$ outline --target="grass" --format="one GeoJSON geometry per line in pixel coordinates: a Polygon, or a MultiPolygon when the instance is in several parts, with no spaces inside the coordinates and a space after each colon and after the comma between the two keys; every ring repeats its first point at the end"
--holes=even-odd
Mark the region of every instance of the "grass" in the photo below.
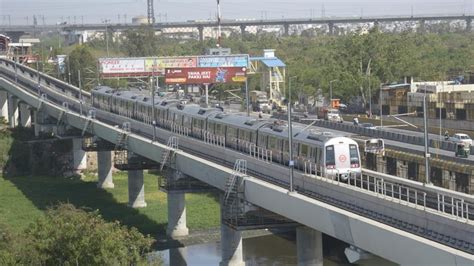
{"type": "MultiPolygon", "coordinates": [[[[59,202],[68,202],[73,204],[77,207],[83,207],[93,210],[97,209],[104,218],[109,221],[117,220],[126,225],[135,227],[143,233],[154,236],[165,232],[167,223],[167,198],[166,194],[158,190],[157,176],[145,173],[145,197],[148,207],[140,209],[134,209],[127,206],[128,196],[127,177],[126,173],[116,173],[114,177],[115,188],[105,190],[96,188],[96,178],[89,174],[83,179],[72,179],[68,178],[39,176],[31,177],[14,177],[10,178],[0,177],[0,222],[9,225],[14,231],[20,231],[26,228],[35,219],[41,216],[46,208],[59,202]]],[[[190,230],[208,229],[218,227],[220,219],[219,206],[215,196],[211,194],[186,194],[187,225],[190,230]]]]}

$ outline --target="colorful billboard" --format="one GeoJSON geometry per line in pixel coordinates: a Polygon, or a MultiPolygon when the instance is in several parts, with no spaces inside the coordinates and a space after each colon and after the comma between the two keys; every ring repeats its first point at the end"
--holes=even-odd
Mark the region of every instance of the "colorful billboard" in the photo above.
{"type": "Polygon", "coordinates": [[[170,84],[187,84],[226,83],[241,82],[245,82],[246,78],[246,67],[220,67],[214,68],[210,67],[208,68],[167,68],[165,72],[165,83],[170,84]]]}
{"type": "Polygon", "coordinates": [[[146,76],[145,65],[145,60],[141,58],[142,59],[128,58],[99,58],[100,69],[103,76],[146,76]]]}
{"type": "Polygon", "coordinates": [[[198,57],[198,67],[248,67],[248,56],[244,55],[232,55],[230,56],[202,56],[198,57]]]}
{"type": "Polygon", "coordinates": [[[145,68],[146,72],[159,72],[164,74],[166,68],[192,68],[197,67],[197,57],[172,57],[168,58],[145,58],[145,68]]]}

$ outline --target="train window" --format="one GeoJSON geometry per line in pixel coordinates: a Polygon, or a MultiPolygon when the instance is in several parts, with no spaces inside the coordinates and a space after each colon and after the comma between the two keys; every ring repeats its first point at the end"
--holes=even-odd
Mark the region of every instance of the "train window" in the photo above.
{"type": "Polygon", "coordinates": [[[268,139],[268,149],[278,150],[282,149],[281,148],[280,140],[279,139],[275,137],[269,136],[268,139]]]}
{"type": "Polygon", "coordinates": [[[261,134],[259,134],[258,137],[258,146],[261,147],[266,148],[267,146],[266,140],[267,138],[265,135],[261,134]]]}
{"type": "Polygon", "coordinates": [[[300,144],[300,155],[307,157],[308,157],[308,146],[303,144],[300,144]]]}
{"type": "Polygon", "coordinates": [[[227,130],[227,137],[228,139],[237,138],[237,129],[232,127],[228,127],[227,130]]]}
{"type": "Polygon", "coordinates": [[[215,134],[220,136],[224,136],[225,134],[225,127],[223,125],[216,123],[215,126],[215,134]]]}
{"type": "Polygon", "coordinates": [[[189,128],[191,128],[191,118],[186,116],[183,116],[183,126],[189,128]]]}
{"type": "Polygon", "coordinates": [[[326,146],[326,161],[325,163],[326,167],[330,168],[334,168],[335,166],[335,156],[334,145],[328,145],[330,146],[326,146]]]}
{"type": "Polygon", "coordinates": [[[239,132],[239,139],[247,141],[251,141],[250,140],[249,132],[245,130],[240,129],[239,132]]]}
{"type": "Polygon", "coordinates": [[[356,145],[352,144],[350,144],[349,147],[350,153],[350,157],[351,167],[358,168],[360,164],[359,159],[359,155],[358,150],[356,145]]]}

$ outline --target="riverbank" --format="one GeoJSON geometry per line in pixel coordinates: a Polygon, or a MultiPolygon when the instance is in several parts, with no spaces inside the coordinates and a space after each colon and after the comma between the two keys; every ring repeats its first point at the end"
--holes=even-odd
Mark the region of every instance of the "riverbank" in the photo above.
{"type": "MultiPolygon", "coordinates": [[[[158,190],[157,175],[145,174],[144,178],[147,207],[140,209],[134,209],[127,206],[128,200],[128,182],[126,173],[115,173],[114,178],[115,188],[104,190],[96,188],[96,177],[90,174],[81,179],[73,178],[37,176],[21,177],[0,177],[0,222],[7,225],[17,232],[22,231],[33,221],[42,215],[47,208],[59,202],[66,202],[90,210],[98,210],[106,221],[118,221],[123,224],[131,227],[135,227],[141,232],[157,238],[165,234],[167,222],[167,198],[166,194],[158,190]]],[[[212,194],[186,194],[187,224],[191,232],[214,228],[218,228],[220,224],[220,216],[218,198],[212,194]]]]}

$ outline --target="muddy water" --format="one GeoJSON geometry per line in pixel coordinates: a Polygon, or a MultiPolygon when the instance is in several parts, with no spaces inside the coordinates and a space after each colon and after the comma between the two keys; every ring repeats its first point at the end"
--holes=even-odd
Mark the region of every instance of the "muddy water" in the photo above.
{"type": "MultiPolygon", "coordinates": [[[[296,265],[296,243],[294,234],[286,234],[282,235],[270,235],[247,238],[243,239],[243,254],[246,265],[270,265],[275,266],[282,265],[296,265]]],[[[176,266],[187,265],[191,266],[193,265],[197,266],[218,265],[221,260],[220,249],[220,243],[207,243],[160,251],[157,252],[162,258],[166,265],[176,266]]],[[[350,265],[346,259],[343,252],[347,245],[334,239],[325,236],[323,241],[324,249],[324,265],[350,265]]],[[[360,261],[357,265],[396,265],[388,261],[375,256],[369,260],[360,261]]]]}

